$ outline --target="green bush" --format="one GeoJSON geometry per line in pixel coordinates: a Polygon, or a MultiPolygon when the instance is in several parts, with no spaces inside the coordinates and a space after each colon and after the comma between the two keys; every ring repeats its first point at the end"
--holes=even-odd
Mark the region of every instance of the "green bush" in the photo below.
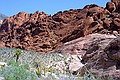
{"type": "Polygon", "coordinates": [[[8,63],[8,66],[3,68],[2,69],[1,73],[5,79],[6,80],[37,80],[37,75],[36,75],[33,73],[29,71],[29,66],[27,65],[19,65],[17,62],[11,61],[8,63]]]}

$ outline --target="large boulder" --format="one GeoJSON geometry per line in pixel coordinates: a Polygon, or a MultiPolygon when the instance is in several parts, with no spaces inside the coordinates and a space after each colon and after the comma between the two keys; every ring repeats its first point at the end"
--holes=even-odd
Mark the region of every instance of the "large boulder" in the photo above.
{"type": "MultiPolygon", "coordinates": [[[[65,43],[60,46],[56,49],[54,50],[60,52],[66,54],[64,53],[68,53],[74,55],[78,55],[87,56],[91,54],[93,52],[97,50],[99,49],[97,48],[103,48],[103,49],[115,38],[117,37],[113,35],[101,34],[95,33],[97,34],[90,34],[84,37],[79,38],[65,43]],[[98,43],[100,44],[97,44],[98,43]]],[[[87,57],[86,58],[87,60],[87,57]]]]}
{"type": "Polygon", "coordinates": [[[113,21],[117,29],[118,28],[119,30],[120,26],[120,18],[114,18],[114,20],[113,21]]]}
{"type": "MultiPolygon", "coordinates": [[[[119,63],[120,61],[120,37],[117,38],[112,41],[111,42],[106,48],[105,51],[110,59],[111,59],[119,63]]],[[[120,65],[117,65],[117,69],[118,67],[119,69],[120,65]]]]}
{"type": "Polygon", "coordinates": [[[106,9],[110,12],[114,12],[116,9],[115,3],[113,2],[107,2],[106,7],[106,9]]]}
{"type": "Polygon", "coordinates": [[[119,54],[120,50],[120,37],[117,37],[113,35],[99,34],[91,34],[85,37],[82,37],[72,41],[65,43],[60,47],[57,49],[55,50],[57,51],[65,54],[69,54],[67,53],[74,55],[81,55],[82,60],[81,62],[85,65],[81,71],[81,69],[77,71],[83,72],[82,73],[82,74],[88,71],[92,74],[93,74],[98,77],[103,77],[107,79],[107,80],[111,78],[111,79],[115,80],[119,80],[120,78],[120,52],[119,54]]]}
{"type": "Polygon", "coordinates": [[[90,45],[89,48],[83,57],[83,61],[86,65],[87,69],[90,70],[91,73],[96,75],[100,77],[109,78],[115,80],[119,80],[120,78],[120,64],[119,66],[120,62],[119,64],[120,58],[120,45],[119,47],[120,43],[119,45],[120,41],[120,37],[118,37],[113,39],[112,39],[108,41],[107,42],[107,38],[106,40],[102,40],[101,42],[101,40],[96,42],[94,40],[94,44],[90,45]],[[103,45],[106,44],[108,45],[103,45]]]}
{"type": "Polygon", "coordinates": [[[120,14],[120,0],[111,0],[111,2],[115,3],[116,7],[116,12],[119,12],[120,14]]]}

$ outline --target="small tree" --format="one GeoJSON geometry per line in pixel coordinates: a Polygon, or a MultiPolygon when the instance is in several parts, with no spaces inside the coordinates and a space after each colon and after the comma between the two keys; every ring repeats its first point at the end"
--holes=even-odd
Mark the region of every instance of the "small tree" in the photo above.
{"type": "Polygon", "coordinates": [[[19,57],[22,52],[21,49],[17,49],[15,52],[16,60],[17,63],[19,58],[19,57]]]}

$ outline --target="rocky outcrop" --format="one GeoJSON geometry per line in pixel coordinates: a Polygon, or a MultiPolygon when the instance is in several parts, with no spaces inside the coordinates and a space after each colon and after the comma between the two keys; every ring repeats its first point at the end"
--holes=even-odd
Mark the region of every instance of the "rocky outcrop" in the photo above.
{"type": "MultiPolygon", "coordinates": [[[[65,43],[55,50],[55,51],[60,52],[66,54],[64,53],[68,53],[74,55],[80,55],[85,56],[87,53],[88,55],[91,54],[93,52],[94,52],[100,48],[101,47],[102,48],[104,49],[112,40],[116,38],[116,36],[112,35],[101,34],[95,33],[97,34],[91,34],[84,37],[79,38],[65,43]],[[100,46],[99,48],[98,45],[100,46]]],[[[86,57],[85,57],[86,59],[88,58],[86,57]]]]}
{"type": "MultiPolygon", "coordinates": [[[[111,42],[106,48],[105,51],[108,56],[110,59],[115,61],[119,63],[120,59],[120,50],[119,52],[120,48],[120,37],[117,38],[112,41],[111,42]]],[[[118,67],[119,69],[120,65],[117,65],[117,69],[118,67]]]]}
{"type": "Polygon", "coordinates": [[[106,78],[110,77],[114,80],[120,80],[120,50],[120,13],[120,7],[120,1],[118,0],[111,0],[113,1],[107,3],[105,8],[99,6],[94,4],[88,5],[87,5],[82,9],[76,9],[74,10],[72,9],[61,12],[61,11],[53,15],[53,16],[46,14],[43,12],[36,11],[35,13],[27,14],[29,13],[22,12],[5,19],[0,27],[0,48],[2,47],[19,48],[27,50],[32,50],[38,52],[43,52],[45,53],[54,50],[53,52],[58,52],[64,54],[70,54],[79,56],[83,59],[78,60],[74,60],[70,62],[68,68],[72,71],[76,71],[80,72],[82,69],[79,70],[79,68],[84,67],[93,74],[97,76],[106,78]],[[80,60],[84,65],[80,64],[80,60]]]}
{"type": "Polygon", "coordinates": [[[24,12],[21,12],[17,14],[5,19],[0,27],[0,41],[5,45],[4,47],[11,47],[19,48],[27,50],[31,50],[39,52],[48,52],[53,50],[59,46],[60,45],[69,41],[85,36],[89,34],[96,33],[104,33],[109,34],[107,33],[112,33],[112,31],[118,31],[118,33],[120,33],[119,20],[120,14],[116,12],[114,12],[113,8],[115,7],[114,2],[109,2],[108,4],[107,2],[106,8],[104,8],[94,4],[88,5],[87,5],[82,9],[76,9],[74,10],[72,9],[61,12],[61,11],[57,13],[52,16],[48,15],[43,12],[36,11],[36,12],[32,14],[28,14],[24,12]]]}
{"type": "Polygon", "coordinates": [[[106,9],[110,11],[110,12],[114,12],[116,9],[115,3],[113,2],[107,2],[106,7],[106,9]]]}
{"type": "Polygon", "coordinates": [[[104,47],[106,48],[100,49],[100,46],[96,51],[89,54],[86,54],[83,58],[83,60],[86,60],[87,64],[86,64],[89,68],[89,70],[91,66],[91,72],[94,74],[98,74],[100,76],[104,77],[108,77],[114,80],[119,80],[120,78],[120,74],[119,76],[120,72],[120,64],[119,66],[120,62],[119,64],[120,56],[119,52],[120,48],[119,45],[120,41],[120,37],[118,37],[114,39],[106,46],[104,47]],[[91,55],[91,57],[87,57],[87,55],[91,55]]]}
{"type": "Polygon", "coordinates": [[[111,0],[111,2],[115,3],[116,7],[116,12],[119,12],[120,14],[120,0],[111,0]]]}
{"type": "MultiPolygon", "coordinates": [[[[81,62],[85,65],[82,70],[82,76],[83,74],[83,69],[86,73],[87,72],[86,69],[90,72],[89,73],[96,75],[94,76],[102,77],[106,78],[106,80],[112,79],[113,80],[119,80],[120,78],[120,74],[119,76],[120,72],[120,47],[119,45],[120,41],[120,37],[117,37],[113,35],[99,34],[91,34],[85,37],[82,37],[72,41],[65,43],[60,47],[57,49],[55,50],[57,51],[66,54],[64,53],[69,53],[73,55],[80,55],[82,56],[82,60],[81,62]]],[[[80,71],[80,75],[81,74],[81,70],[77,70],[80,71]]]]}

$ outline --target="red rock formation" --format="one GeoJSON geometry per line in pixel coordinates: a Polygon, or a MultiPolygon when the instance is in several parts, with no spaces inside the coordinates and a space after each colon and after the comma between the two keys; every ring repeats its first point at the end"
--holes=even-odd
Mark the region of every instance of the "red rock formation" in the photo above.
{"type": "Polygon", "coordinates": [[[114,2],[116,6],[116,12],[119,12],[120,14],[120,0],[111,0],[111,2],[114,2]]]}
{"type": "Polygon", "coordinates": [[[107,2],[106,6],[106,10],[107,8],[110,12],[114,12],[116,9],[115,3],[113,2],[107,2]]]}
{"type": "Polygon", "coordinates": [[[59,46],[61,44],[78,38],[93,33],[100,33],[104,32],[104,29],[106,29],[109,31],[115,30],[119,32],[119,18],[120,14],[116,12],[112,11],[112,12],[108,9],[111,8],[110,5],[106,5],[109,7],[106,9],[104,8],[94,4],[93,4],[85,6],[83,9],[78,9],[74,10],[72,9],[67,11],[61,12],[61,11],[57,13],[52,16],[48,15],[43,12],[36,11],[34,14],[28,14],[24,12],[21,12],[17,14],[5,19],[0,27],[0,42],[1,40],[4,45],[5,43],[5,47],[12,47],[19,48],[27,50],[33,50],[39,52],[47,52],[53,50],[59,46]]]}

